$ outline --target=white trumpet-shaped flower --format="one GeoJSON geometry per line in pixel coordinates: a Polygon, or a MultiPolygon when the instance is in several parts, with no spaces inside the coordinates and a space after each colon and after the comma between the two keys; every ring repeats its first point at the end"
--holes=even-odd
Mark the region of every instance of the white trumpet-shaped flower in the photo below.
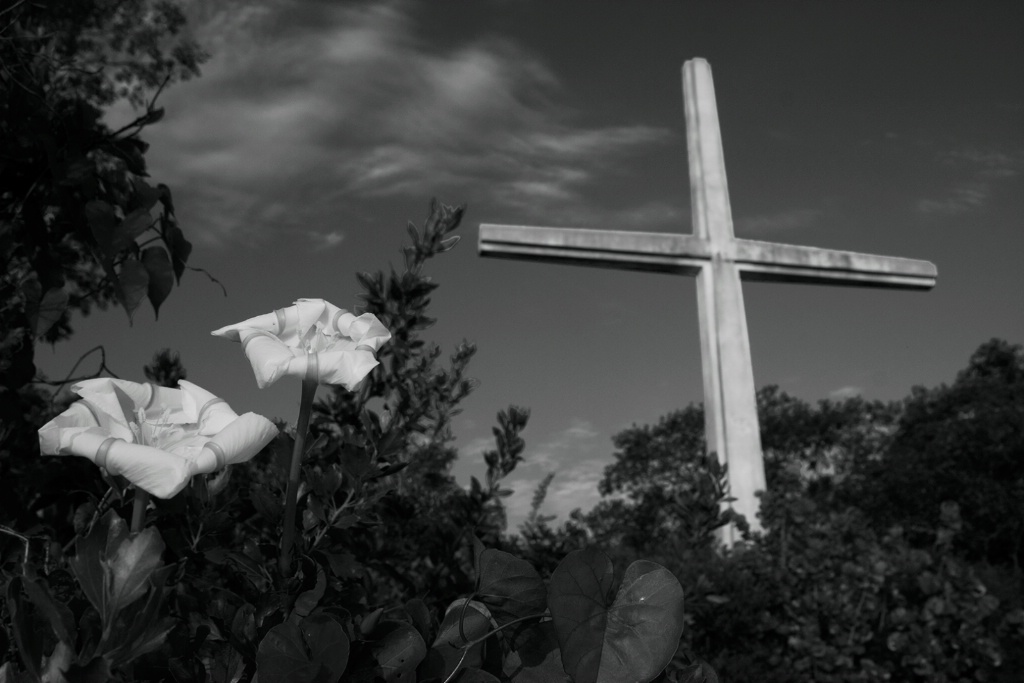
{"type": "Polygon", "coordinates": [[[85,457],[112,474],[123,476],[136,486],[159,498],[169,498],[181,491],[194,475],[211,473],[228,465],[249,460],[275,437],[278,430],[269,420],[252,412],[239,416],[221,399],[193,383],[181,380],[177,389],[108,378],[79,381],[71,389],[82,398],[39,430],[40,450],[45,455],[76,455],[85,457]]]}
{"type": "Polygon", "coordinates": [[[392,337],[390,333],[373,314],[367,313],[357,316],[322,299],[300,299],[291,306],[216,330],[211,334],[242,343],[243,349],[252,366],[259,387],[264,388],[284,376],[293,376],[319,384],[342,385],[351,391],[378,363],[374,354],[392,337]]]}

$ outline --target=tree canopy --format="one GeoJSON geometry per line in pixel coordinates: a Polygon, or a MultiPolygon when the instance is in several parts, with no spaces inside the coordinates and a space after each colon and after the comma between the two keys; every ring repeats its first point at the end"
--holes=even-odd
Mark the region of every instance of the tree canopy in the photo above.
{"type": "Polygon", "coordinates": [[[21,0],[0,11],[0,163],[0,325],[0,388],[12,392],[33,378],[33,344],[36,339],[59,340],[70,334],[70,313],[118,301],[131,316],[146,297],[157,312],[184,270],[192,247],[177,224],[169,187],[149,183],[144,154],[149,146],[138,135],[164,115],[155,103],[161,90],[172,83],[197,75],[205,53],[184,34],[185,16],[179,4],[165,0],[89,1],[21,0]],[[115,131],[104,120],[105,108],[123,99],[137,109],[136,118],[115,131]]]}

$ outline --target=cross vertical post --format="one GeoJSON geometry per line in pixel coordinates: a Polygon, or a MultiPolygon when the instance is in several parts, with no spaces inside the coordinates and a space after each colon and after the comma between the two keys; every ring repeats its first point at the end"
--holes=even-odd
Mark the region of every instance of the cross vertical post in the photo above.
{"type": "MultiPolygon", "coordinates": [[[[733,510],[744,515],[752,530],[760,530],[756,492],[767,489],[756,408],[756,396],[742,288],[736,262],[728,257],[734,234],[722,142],[710,65],[702,59],[685,62],[683,69],[684,108],[686,119],[693,231],[696,236],[709,242],[711,250],[710,261],[697,276],[698,310],[700,325],[704,393],[705,433],[708,450],[717,454],[720,463],[727,465],[733,510]]],[[[720,538],[729,547],[737,540],[737,529],[730,524],[721,531],[720,538]]]]}

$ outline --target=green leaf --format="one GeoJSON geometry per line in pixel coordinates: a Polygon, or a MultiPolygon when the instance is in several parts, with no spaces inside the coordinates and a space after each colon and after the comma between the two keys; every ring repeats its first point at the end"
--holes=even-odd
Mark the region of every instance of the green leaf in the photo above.
{"type": "Polygon", "coordinates": [[[480,669],[462,669],[459,674],[452,679],[452,683],[500,683],[500,680],[491,674],[480,669]]]}
{"type": "Polygon", "coordinates": [[[676,673],[676,681],[679,683],[720,683],[716,673],[711,666],[702,660],[698,659],[676,673]]]}
{"type": "Polygon", "coordinates": [[[257,674],[261,683],[311,683],[319,670],[318,666],[311,662],[305,648],[302,633],[298,627],[288,621],[272,628],[260,643],[257,654],[257,674]]]}
{"type": "Polygon", "coordinates": [[[68,683],[105,683],[113,679],[106,659],[100,656],[97,656],[88,662],[82,665],[74,663],[62,674],[68,683]]]}
{"type": "Polygon", "coordinates": [[[386,621],[381,623],[381,627],[387,633],[373,644],[372,653],[386,681],[398,681],[414,672],[427,653],[426,643],[413,625],[398,621],[386,621]]]}
{"type": "Polygon", "coordinates": [[[164,215],[161,219],[164,240],[170,252],[174,272],[179,284],[192,250],[192,244],[185,238],[183,233],[174,220],[164,215]]]}
{"type": "Polygon", "coordinates": [[[456,235],[452,236],[443,240],[439,243],[439,252],[445,252],[451,250],[460,240],[462,236],[456,235]]]}
{"type": "MultiPolygon", "coordinates": [[[[334,683],[340,679],[348,663],[350,644],[341,625],[327,614],[317,614],[304,619],[299,626],[309,650],[311,660],[319,666],[317,680],[323,683],[334,683]]],[[[324,575],[321,569],[320,576],[324,575]]]]}
{"type": "Polygon", "coordinates": [[[325,554],[327,558],[332,574],[337,577],[343,579],[352,579],[360,577],[362,573],[362,565],[358,562],[353,554],[345,552],[346,553],[335,553],[325,554]]]}
{"type": "Polygon", "coordinates": [[[172,289],[175,281],[175,277],[170,258],[166,250],[158,246],[151,246],[142,251],[141,261],[147,272],[149,279],[147,291],[148,297],[153,306],[156,317],[158,318],[160,305],[166,300],[172,289]]]}
{"type": "Polygon", "coordinates": [[[21,589],[22,577],[14,577],[7,585],[7,602],[8,612],[16,645],[23,663],[34,679],[38,680],[41,670],[42,650],[43,644],[38,637],[33,626],[31,616],[24,601],[21,589]]]}
{"type": "Polygon", "coordinates": [[[458,669],[476,667],[482,664],[483,642],[470,647],[467,656],[463,659],[463,646],[489,633],[495,626],[487,609],[482,603],[461,598],[450,603],[440,627],[439,633],[429,653],[421,673],[424,678],[435,676],[445,679],[458,669]]]}
{"type": "Polygon", "coordinates": [[[92,200],[87,203],[84,210],[87,224],[101,251],[107,260],[112,260],[121,249],[115,249],[115,238],[118,221],[112,205],[102,200],[92,200]]]}
{"type": "Polygon", "coordinates": [[[55,600],[44,585],[23,577],[23,584],[29,599],[38,611],[48,622],[59,640],[73,646],[75,642],[76,634],[73,614],[68,606],[55,600]]]}
{"type": "Polygon", "coordinates": [[[125,665],[143,654],[159,648],[174,625],[174,620],[168,617],[160,618],[164,599],[168,591],[165,587],[168,578],[176,569],[173,565],[159,568],[152,573],[147,582],[151,587],[144,602],[136,602],[125,610],[118,613],[111,635],[107,642],[107,650],[104,655],[114,667],[125,665]]]}
{"type": "Polygon", "coordinates": [[[34,312],[35,314],[30,321],[33,327],[35,336],[40,337],[50,330],[60,319],[67,307],[69,299],[67,292],[62,288],[52,288],[46,292],[39,302],[38,307],[34,312]]]}
{"type": "Polygon", "coordinates": [[[133,180],[133,185],[135,192],[135,198],[140,208],[147,211],[151,210],[160,199],[162,195],[162,191],[150,185],[140,178],[133,180]]]}
{"type": "Polygon", "coordinates": [[[165,545],[157,530],[149,526],[133,538],[124,539],[118,547],[115,554],[110,559],[110,570],[112,577],[111,592],[112,608],[115,612],[125,608],[143,595],[147,589],[147,583],[153,573],[162,566],[162,555],[165,545]]]}
{"type": "Polygon", "coordinates": [[[101,615],[106,613],[107,577],[104,566],[108,554],[107,550],[108,538],[118,539],[127,533],[125,522],[111,509],[96,523],[88,536],[75,539],[76,556],[69,560],[69,566],[90,603],[101,615]]]}
{"type": "Polygon", "coordinates": [[[414,598],[405,603],[405,611],[409,616],[413,625],[421,635],[425,642],[429,639],[431,630],[431,621],[430,614],[425,602],[418,598],[414,598]]]}
{"type": "Polygon", "coordinates": [[[25,300],[25,307],[31,321],[31,319],[37,309],[42,297],[42,286],[38,278],[33,275],[21,284],[21,292],[22,296],[25,300]]]}
{"type": "Polygon", "coordinates": [[[289,621],[276,626],[269,631],[260,644],[257,654],[257,670],[261,683],[336,683],[344,672],[349,656],[350,645],[341,625],[325,614],[318,614],[302,620],[298,626],[289,621]]]}
{"type": "Polygon", "coordinates": [[[543,581],[530,563],[505,552],[494,549],[486,549],[481,554],[479,560],[479,582],[475,597],[487,606],[499,626],[515,619],[544,612],[547,605],[547,592],[543,581]]]}
{"type": "Polygon", "coordinates": [[[128,213],[125,218],[117,227],[115,231],[115,237],[122,248],[129,246],[141,234],[153,226],[154,221],[148,209],[140,207],[128,213]]]}
{"type": "Polygon", "coordinates": [[[637,561],[628,567],[618,592],[611,604],[607,601],[612,581],[612,564],[605,554],[590,548],[569,553],[550,578],[548,603],[562,656],[564,670],[577,683],[609,683],[626,680],[646,682],[655,678],[666,666],[676,651],[683,628],[683,591],[677,579],[667,569],[653,562],[637,561]]]}
{"type": "Polygon", "coordinates": [[[298,596],[296,600],[293,612],[293,616],[300,618],[306,618],[315,608],[324,595],[326,587],[326,575],[322,568],[318,567],[316,583],[313,589],[305,591],[298,596]]]}
{"type": "Polygon", "coordinates": [[[379,607],[363,617],[359,625],[359,630],[362,635],[368,636],[376,630],[380,623],[383,612],[383,607],[379,607]]]}
{"type": "Polygon", "coordinates": [[[508,656],[503,663],[503,671],[507,677],[519,683],[547,683],[570,680],[564,672],[556,634],[552,621],[532,625],[523,631],[517,639],[515,651],[508,656]]]}
{"type": "Polygon", "coordinates": [[[149,287],[149,275],[145,266],[139,261],[135,259],[127,259],[122,264],[117,277],[117,289],[119,298],[131,321],[133,314],[147,294],[149,287]]]}

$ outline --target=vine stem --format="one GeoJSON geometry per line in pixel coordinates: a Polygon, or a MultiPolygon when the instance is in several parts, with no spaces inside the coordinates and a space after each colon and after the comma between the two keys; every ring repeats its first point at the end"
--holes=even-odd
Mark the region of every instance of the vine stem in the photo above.
{"type": "Polygon", "coordinates": [[[136,487],[134,492],[132,521],[131,526],[131,535],[136,535],[142,531],[144,525],[146,509],[151,495],[146,491],[140,488],[136,487]]]}
{"type": "Polygon", "coordinates": [[[282,578],[288,578],[291,572],[291,550],[294,543],[297,499],[302,460],[314,398],[318,384],[316,378],[303,380],[299,414],[285,497],[285,511],[284,526],[279,559],[279,568],[282,578]]]}
{"type": "Polygon", "coordinates": [[[471,641],[467,639],[462,631],[462,622],[463,615],[460,615],[460,636],[465,641],[463,645],[458,647],[464,651],[459,661],[443,683],[450,683],[459,671],[470,649],[476,645],[482,643],[492,636],[498,633],[507,627],[531,619],[542,619],[549,615],[545,613],[528,615],[514,619],[496,628],[484,635],[471,641]]]}

